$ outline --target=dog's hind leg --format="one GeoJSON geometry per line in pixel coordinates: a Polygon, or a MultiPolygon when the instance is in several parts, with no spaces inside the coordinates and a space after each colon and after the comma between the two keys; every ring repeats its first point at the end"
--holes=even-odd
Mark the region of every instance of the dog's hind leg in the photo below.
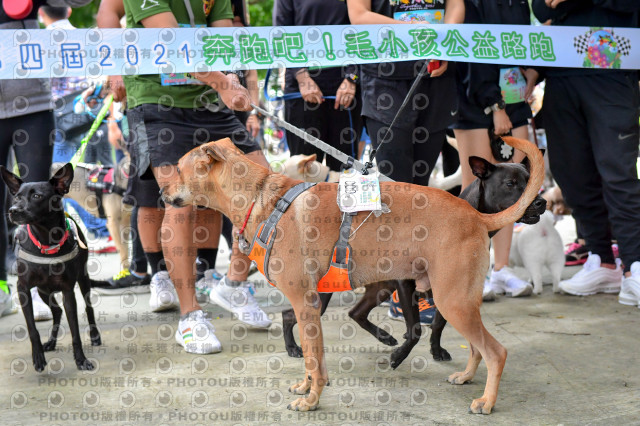
{"type": "Polygon", "coordinates": [[[53,323],[49,339],[43,346],[44,351],[51,351],[55,350],[61,319],[62,314],[63,312],[57,301],[53,296],[52,293],[38,288],[39,295],[51,310],[53,319],[53,323]]]}
{"type": "Polygon", "coordinates": [[[95,320],[94,311],[91,302],[91,296],[90,292],[91,288],[91,280],[86,272],[78,281],[79,287],[84,300],[85,301],[87,318],[90,328],[90,334],[91,342],[92,346],[101,346],[101,337],[95,320]]]}
{"type": "MultiPolygon", "coordinates": [[[[448,380],[453,384],[462,384],[470,381],[474,376],[480,361],[484,358],[488,368],[487,380],[483,396],[473,401],[469,410],[474,413],[490,414],[492,409],[495,404],[501,375],[506,361],[507,351],[494,337],[489,334],[482,323],[479,308],[481,304],[481,292],[482,284],[477,284],[477,291],[473,287],[471,293],[464,295],[460,295],[454,292],[446,294],[436,294],[436,303],[448,320],[469,342],[471,351],[468,363],[465,371],[452,374],[448,380]]],[[[456,287],[455,282],[443,283],[442,288],[452,289],[456,287]]],[[[455,279],[460,282],[470,282],[471,277],[459,276],[455,279]]]]}
{"type": "Polygon", "coordinates": [[[389,299],[393,291],[396,287],[396,281],[384,281],[366,286],[364,296],[358,302],[349,312],[349,316],[361,326],[365,330],[371,334],[382,343],[389,346],[394,346],[398,344],[397,340],[386,331],[376,326],[368,320],[368,316],[372,309],[381,303],[389,299]]]}
{"type": "Polygon", "coordinates": [[[93,370],[94,366],[86,357],[83,352],[79,326],[78,322],[77,307],[75,296],[72,288],[72,289],[63,292],[64,306],[72,337],[72,343],[75,362],[79,370],[93,370]]]}
{"type": "MultiPolygon", "coordinates": [[[[305,376],[303,381],[290,387],[289,391],[298,395],[303,395],[309,392],[306,398],[302,397],[295,400],[288,405],[289,409],[297,411],[311,411],[317,409],[321,393],[328,381],[328,376],[324,356],[323,338],[321,324],[321,307],[319,294],[315,290],[310,290],[305,293],[299,287],[294,291],[289,291],[289,287],[282,289],[294,308],[296,314],[305,363],[305,376]]],[[[303,285],[302,288],[310,288],[303,285]]]]}
{"type": "Polygon", "coordinates": [[[398,296],[404,316],[407,329],[405,336],[405,341],[402,346],[394,350],[391,356],[391,367],[395,369],[405,360],[419,340],[421,336],[421,326],[418,307],[419,303],[419,295],[415,292],[416,284],[414,280],[400,280],[397,285],[398,296]]]}
{"type": "Polygon", "coordinates": [[[446,349],[441,347],[441,337],[443,330],[446,325],[447,321],[443,316],[439,309],[437,309],[434,318],[433,322],[431,326],[430,347],[430,352],[432,355],[434,360],[439,361],[451,361],[451,356],[446,349]]]}
{"type": "MultiPolygon", "coordinates": [[[[293,309],[288,309],[283,311],[282,310],[283,328],[283,335],[287,352],[290,357],[300,358],[303,357],[302,347],[298,346],[293,335],[293,327],[298,323],[293,309]]],[[[332,297],[333,293],[319,293],[321,304],[321,315],[324,314],[332,297]]]]}

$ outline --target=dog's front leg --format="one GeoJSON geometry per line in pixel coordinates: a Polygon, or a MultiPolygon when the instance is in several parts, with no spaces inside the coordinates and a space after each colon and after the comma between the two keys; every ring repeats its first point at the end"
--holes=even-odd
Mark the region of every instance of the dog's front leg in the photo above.
{"type": "Polygon", "coordinates": [[[53,323],[50,336],[48,341],[43,345],[44,351],[51,351],[55,350],[57,339],[59,332],[60,323],[62,314],[62,309],[59,305],[55,298],[50,291],[43,290],[39,288],[38,291],[43,301],[45,301],[51,310],[52,311],[53,323]]]}
{"type": "Polygon", "coordinates": [[[74,359],[79,370],[93,370],[94,366],[85,356],[83,351],[78,321],[76,299],[72,288],[72,289],[63,292],[64,300],[64,306],[72,337],[72,343],[74,354],[74,359]]]}
{"type": "Polygon", "coordinates": [[[291,387],[289,391],[300,396],[309,392],[308,396],[299,398],[289,404],[288,408],[297,411],[311,411],[317,409],[321,393],[328,380],[328,375],[325,364],[322,329],[320,321],[321,313],[321,304],[319,294],[315,291],[308,291],[298,301],[294,301],[290,296],[289,299],[293,306],[296,313],[305,363],[305,377],[303,381],[291,387]]]}
{"type": "Polygon", "coordinates": [[[30,289],[23,283],[19,279],[17,286],[19,299],[25,319],[32,348],[32,359],[35,370],[39,372],[43,371],[46,365],[46,361],[43,346],[41,342],[39,333],[35,325],[33,306],[30,289]]]}

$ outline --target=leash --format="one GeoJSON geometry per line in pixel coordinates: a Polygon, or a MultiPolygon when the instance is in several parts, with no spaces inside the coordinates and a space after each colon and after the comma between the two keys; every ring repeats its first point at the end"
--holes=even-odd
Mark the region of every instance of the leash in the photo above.
{"type": "Polygon", "coordinates": [[[429,61],[425,61],[423,66],[414,81],[392,121],[385,134],[378,146],[371,151],[370,155],[369,160],[366,164],[367,169],[373,167],[372,163],[377,153],[382,146],[387,140],[387,136],[390,134],[391,130],[396,122],[398,118],[408,103],[411,97],[415,91],[422,78],[429,72],[429,61]]]}
{"type": "MultiPolygon", "coordinates": [[[[268,69],[265,78],[265,82],[263,92],[265,99],[272,102],[279,101],[283,101],[297,99],[303,98],[301,92],[297,92],[287,93],[280,96],[271,97],[268,92],[269,82],[271,73],[271,69],[268,69]]],[[[351,147],[352,157],[356,158],[355,147],[358,135],[355,135],[353,140],[351,142],[351,147]]],[[[350,129],[354,130],[352,114],[350,109],[346,108],[348,113],[350,129]]],[[[337,99],[337,96],[324,96],[324,99],[331,100],[337,99]]]]}
{"type": "MultiPolygon", "coordinates": [[[[254,104],[250,105],[260,113],[268,117],[272,120],[279,126],[301,138],[306,142],[325,152],[326,154],[330,155],[342,163],[348,168],[352,167],[364,174],[367,174],[367,167],[361,162],[331,146],[319,139],[299,128],[285,121],[254,104]]],[[[379,174],[379,181],[393,181],[393,180],[382,174],[379,174]]]]}
{"type": "Polygon", "coordinates": [[[96,117],[90,129],[85,136],[81,141],[79,149],[77,151],[69,162],[71,163],[74,170],[84,155],[88,142],[93,136],[101,124],[105,116],[106,116],[113,101],[113,95],[109,94],[105,99],[102,107],[96,117]]]}

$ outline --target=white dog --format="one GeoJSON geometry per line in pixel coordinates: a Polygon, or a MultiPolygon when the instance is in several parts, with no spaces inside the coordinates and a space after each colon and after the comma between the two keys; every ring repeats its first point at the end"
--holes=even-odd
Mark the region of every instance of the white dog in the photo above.
{"type": "Polygon", "coordinates": [[[514,266],[523,266],[528,272],[532,280],[535,294],[542,294],[543,267],[547,267],[551,274],[554,293],[559,291],[558,287],[565,261],[562,240],[561,236],[555,228],[553,214],[547,210],[541,217],[539,223],[532,225],[524,225],[518,230],[514,231],[510,255],[510,263],[514,266]]]}
{"type": "MultiPolygon", "coordinates": [[[[295,179],[303,180],[309,182],[330,182],[337,183],[339,180],[340,172],[329,170],[329,167],[324,165],[316,160],[316,154],[310,155],[295,155],[288,158],[280,165],[273,167],[274,171],[285,175],[295,179]]],[[[443,190],[447,190],[461,184],[461,169],[459,168],[454,174],[444,178],[434,173],[431,177],[429,186],[443,190]]]]}

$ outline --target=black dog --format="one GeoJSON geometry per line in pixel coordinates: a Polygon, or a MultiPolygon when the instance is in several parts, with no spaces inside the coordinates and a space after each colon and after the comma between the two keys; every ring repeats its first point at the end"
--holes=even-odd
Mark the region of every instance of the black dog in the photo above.
{"type": "Polygon", "coordinates": [[[44,353],[55,349],[62,314],[62,310],[51,293],[61,291],[64,298],[64,306],[71,333],[75,362],[79,370],[91,370],[95,367],[85,356],[82,347],[74,288],[77,281],[86,304],[86,312],[90,328],[91,344],[96,347],[102,343],[95,320],[89,294],[93,281],[88,277],[87,266],[88,252],[85,238],[72,219],[65,217],[62,202],[63,195],[67,193],[73,178],[73,168],[71,164],[66,164],[47,182],[26,183],[0,165],[0,173],[10,192],[14,196],[13,203],[9,210],[9,217],[12,222],[20,226],[16,232],[18,272],[17,290],[27,326],[32,347],[32,355],[34,367],[38,372],[43,371],[46,364],[44,353]],[[30,288],[37,286],[39,294],[51,309],[53,316],[53,326],[49,340],[43,346],[34,319],[30,288]]]}
{"type": "MultiPolygon", "coordinates": [[[[398,296],[404,315],[407,331],[404,336],[405,342],[391,354],[391,367],[396,368],[403,362],[420,339],[421,333],[418,306],[419,295],[415,291],[415,282],[411,280],[402,281],[385,281],[365,286],[365,293],[358,303],[349,311],[349,316],[382,343],[391,346],[398,345],[397,340],[388,333],[371,323],[367,318],[372,309],[388,299],[394,290],[398,290],[398,296]]],[[[521,164],[503,163],[495,165],[479,157],[469,157],[469,163],[474,174],[478,178],[460,194],[460,198],[465,199],[469,204],[482,213],[498,213],[515,203],[523,192],[529,177],[529,164],[526,158],[521,164]]],[[[431,353],[436,361],[451,361],[451,356],[440,344],[442,332],[446,324],[446,319],[437,311],[432,324],[432,332],[430,340],[431,353]]],[[[302,357],[302,349],[296,344],[293,334],[293,328],[297,321],[292,309],[282,311],[283,321],[283,334],[288,355],[294,357],[302,357]]],[[[519,222],[530,224],[537,223],[541,214],[545,212],[546,201],[539,195],[530,205],[519,222]]],[[[333,293],[321,293],[322,314],[324,314],[333,293]]]]}

